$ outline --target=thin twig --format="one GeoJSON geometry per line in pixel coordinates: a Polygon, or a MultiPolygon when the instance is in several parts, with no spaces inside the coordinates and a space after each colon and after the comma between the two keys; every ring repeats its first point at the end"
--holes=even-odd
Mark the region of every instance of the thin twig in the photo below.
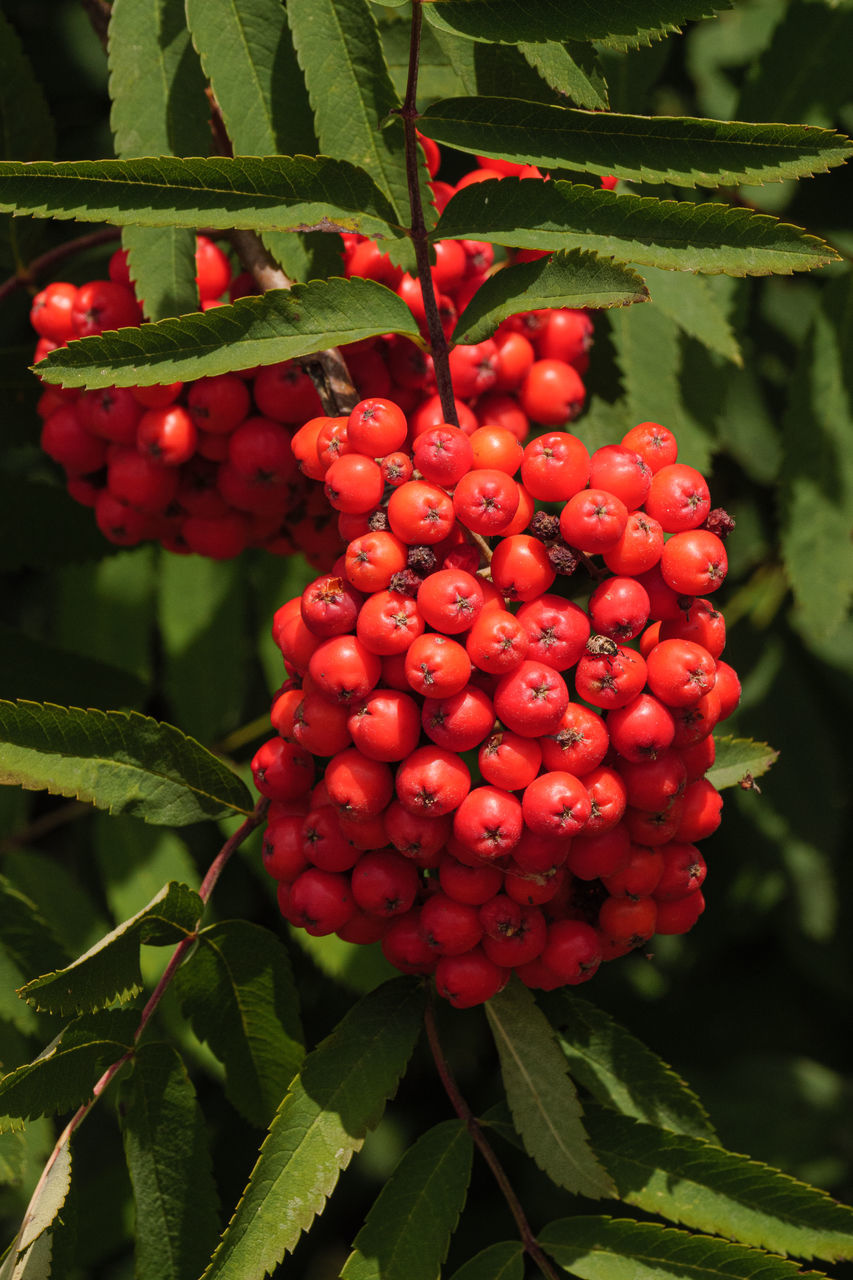
{"type": "Polygon", "coordinates": [[[460,1091],[447,1062],[439,1039],[435,1018],[435,997],[431,990],[425,1014],[425,1025],[427,1037],[441,1082],[456,1113],[466,1126],[474,1142],[493,1174],[513,1216],[525,1250],[549,1280],[559,1280],[559,1274],[542,1249],[528,1222],[522,1206],[496,1154],[486,1138],[480,1125],[460,1091]]]}
{"type": "Polygon", "coordinates": [[[404,105],[400,112],[404,123],[406,167],[411,219],[410,235],[413,243],[424,306],[438,391],[445,421],[452,425],[459,426],[448,359],[449,351],[437,304],[429,260],[429,245],[420,192],[420,149],[417,141],[416,122],[419,116],[416,103],[422,15],[421,0],[415,0],[412,6],[409,67],[404,105]]]}
{"type": "Polygon", "coordinates": [[[32,260],[26,269],[11,276],[0,284],[0,304],[18,288],[31,288],[35,286],[42,275],[49,274],[55,267],[66,259],[93,247],[116,240],[120,234],[119,228],[110,227],[67,241],[32,260]]]}

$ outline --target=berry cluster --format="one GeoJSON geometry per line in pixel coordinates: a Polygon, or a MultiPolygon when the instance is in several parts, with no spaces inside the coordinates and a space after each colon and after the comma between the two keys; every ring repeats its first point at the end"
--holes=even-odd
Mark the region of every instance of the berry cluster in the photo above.
{"type": "Polygon", "coordinates": [[[734,525],[723,510],[712,510],[708,486],[698,470],[678,462],[676,440],[664,426],[645,422],[592,454],[572,433],[548,431],[523,445],[505,426],[414,425],[394,402],[369,397],[346,418],[313,418],[293,436],[300,467],[322,479],[347,549],[332,568],[276,612],[273,629],[289,677],[274,699],[271,716],[276,735],[257,751],[252,766],[257,789],[271,801],[263,855],[286,919],[313,934],[381,944],[389,961],[404,972],[434,975],[439,992],[460,1008],[482,1002],[499,990],[513,970],[529,986],[548,989],[589,980],[600,964],[661,935],[686,932],[702,912],[705,860],[696,845],[720,824],[721,796],[704,775],[714,762],[713,728],[737,706],[738,676],[721,658],[726,638],[723,616],[708,598],[726,578],[724,537],[734,525]]]}
{"type": "MultiPolygon", "coordinates": [[[[42,449],[64,469],[70,496],[93,509],[98,527],[109,540],[126,547],[154,539],[173,552],[229,558],[254,545],[283,556],[304,548],[314,567],[328,568],[342,547],[311,466],[296,469],[290,440],[296,426],[323,412],[314,384],[297,363],[291,362],[165,386],[111,388],[90,392],[48,387],[39,399],[42,449]]],[[[486,423],[505,427],[524,441],[532,423],[557,427],[578,416],[586,397],[582,378],[593,328],[585,311],[558,309],[519,314],[505,321],[493,338],[475,345],[457,345],[449,356],[459,423],[468,434],[486,423]]],[[[91,281],[79,288],[63,281],[50,284],[35,297],[30,317],[39,337],[34,360],[72,339],[140,323],[143,315],[134,295],[124,251],[110,258],[109,279],[91,281]]],[[[388,335],[342,348],[359,396],[391,398],[409,415],[414,431],[443,422],[431,357],[406,338],[388,335]]],[[[432,274],[446,331],[493,268],[494,248],[485,242],[439,242],[432,274]]],[[[375,279],[398,291],[425,332],[424,305],[419,281],[392,265],[375,243],[357,235],[344,236],[344,273],[375,279]]],[[[200,304],[204,310],[255,291],[251,278],[233,275],[229,259],[209,238],[198,236],[197,263],[200,304]]],[[[477,167],[454,187],[434,180],[434,198],[439,207],[468,182],[514,173],[542,179],[539,171],[500,161],[483,162],[501,169],[477,167]]],[[[435,143],[421,140],[433,173],[441,161],[435,143]]]]}

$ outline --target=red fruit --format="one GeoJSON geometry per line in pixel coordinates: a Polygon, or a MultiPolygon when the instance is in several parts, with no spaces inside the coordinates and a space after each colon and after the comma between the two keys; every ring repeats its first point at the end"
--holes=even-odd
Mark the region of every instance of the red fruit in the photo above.
{"type": "Polygon", "coordinates": [[[295,744],[286,742],[278,737],[263,743],[252,759],[251,766],[255,787],[262,795],[272,800],[289,801],[305,794],[314,782],[314,767],[313,760],[309,753],[295,744]]]}
{"type": "Polygon", "coordinates": [[[466,765],[454,752],[430,744],[416,749],[397,769],[395,785],[397,797],[404,808],[412,814],[436,817],[451,813],[459,806],[470,789],[470,775],[466,765]]]}
{"type": "Polygon", "coordinates": [[[479,579],[461,569],[442,569],[431,574],[423,581],[417,593],[417,607],[425,622],[435,630],[448,635],[455,635],[468,630],[476,621],[482,611],[484,599],[479,579]]]}
{"type": "Polygon", "coordinates": [[[648,686],[652,693],[668,706],[675,707],[690,706],[715,687],[716,665],[710,654],[700,645],[688,640],[673,639],[660,641],[649,653],[646,660],[648,686]]]}
{"type": "Polygon", "coordinates": [[[143,415],[138,424],[136,438],[137,447],[140,452],[168,466],[178,466],[192,457],[196,450],[197,432],[190,416],[182,406],[173,405],[166,408],[150,410],[143,415]]]}
{"type": "Polygon", "coordinates": [[[585,445],[576,437],[568,433],[549,433],[538,437],[525,446],[520,475],[525,486],[534,498],[549,502],[564,502],[585,488],[589,477],[590,459],[585,445]]]}
{"type": "Polygon", "coordinates": [[[666,542],[661,555],[661,571],[665,582],[679,594],[692,595],[713,592],[725,581],[728,567],[727,555],[723,542],[715,534],[703,529],[692,529],[687,531],[675,534],[666,542]]]}
{"type": "Polygon", "coordinates": [[[554,921],[549,927],[546,944],[540,956],[541,961],[547,971],[555,975],[559,984],[576,985],[588,980],[594,975],[601,963],[602,953],[598,937],[594,929],[579,921],[566,919],[554,921]]]}
{"type": "Polygon", "coordinates": [[[53,282],[35,295],[30,312],[30,322],[38,334],[58,344],[63,344],[75,336],[75,332],[72,312],[77,299],[77,289],[73,284],[62,282],[53,282]]]}
{"type": "Polygon", "coordinates": [[[478,946],[462,954],[442,956],[435,968],[435,979],[438,992],[456,1008],[469,1008],[485,1002],[497,993],[505,984],[509,972],[491,961],[478,946]]]}
{"type": "Polygon", "coordinates": [[[389,917],[402,915],[410,910],[418,893],[419,883],[418,873],[412,863],[396,853],[383,849],[364,853],[353,868],[351,879],[352,894],[358,906],[368,914],[389,917]]]}
{"type": "Polygon", "coordinates": [[[646,512],[660,523],[665,532],[673,533],[696,528],[703,523],[710,509],[710,495],[707,483],[697,470],[685,464],[673,463],[655,472],[645,503],[646,512]]]}
{"type": "Polygon", "coordinates": [[[556,578],[556,572],[550,562],[546,549],[541,541],[529,535],[517,534],[503,538],[494,551],[491,564],[492,582],[503,594],[513,600],[530,601],[547,591],[556,578]]]}
{"type": "Polygon", "coordinates": [[[601,716],[579,703],[570,703],[554,733],[542,739],[541,744],[545,769],[565,771],[581,777],[599,765],[605,757],[609,745],[608,730],[601,716]]]}
{"type": "Polygon", "coordinates": [[[140,325],[142,315],[134,294],[130,288],[112,281],[95,280],[83,285],[78,289],[71,311],[71,317],[74,335],[80,337],[98,334],[104,331],[140,325]]]}
{"type": "Polygon", "coordinates": [[[354,744],[365,756],[382,761],[399,761],[410,755],[420,741],[420,710],[413,698],[397,690],[375,689],[349,711],[347,724],[354,744]]]}
{"type": "Polygon", "coordinates": [[[523,814],[526,825],[536,833],[551,837],[571,837],[578,834],[587,822],[591,812],[591,801],[585,786],[575,777],[567,773],[552,771],[537,778],[525,789],[522,799],[523,814]]]}
{"type": "Polygon", "coordinates": [[[476,907],[465,903],[458,902],[439,891],[428,898],[421,908],[419,927],[422,935],[428,946],[439,955],[458,955],[469,950],[479,942],[483,932],[476,907]]]}
{"type": "Polygon", "coordinates": [[[221,249],[207,237],[198,234],[196,238],[195,264],[196,268],[196,282],[201,302],[216,300],[227,290],[231,279],[231,268],[228,259],[221,249]]]}
{"type": "Polygon", "coordinates": [[[646,683],[646,663],[636,651],[616,645],[616,652],[590,653],[589,648],[577,665],[575,673],[575,687],[579,696],[593,705],[608,710],[624,706],[640,693],[646,683]]]}
{"type": "Polygon", "coordinates": [[[652,422],[644,422],[631,429],[622,439],[622,445],[639,454],[654,475],[663,467],[675,463],[677,458],[677,442],[672,432],[660,424],[652,422]]]}
{"type": "Polygon", "coordinates": [[[329,796],[336,810],[345,817],[358,821],[378,815],[388,805],[393,793],[393,780],[390,768],[386,763],[369,758],[353,747],[341,751],[330,760],[325,770],[325,781],[329,796]]]}
{"type": "Polygon", "coordinates": [[[380,458],[402,447],[407,439],[408,427],[405,415],[391,400],[374,397],[360,401],[351,412],[347,420],[347,433],[351,447],[371,458],[380,458]]]}
{"type": "Polygon", "coordinates": [[[503,533],[517,512],[519,501],[519,490],[513,479],[503,471],[495,469],[476,469],[470,471],[457,482],[453,498],[453,505],[458,519],[468,529],[485,536],[503,533]]]}
{"type": "Polygon", "coordinates": [[[355,905],[347,876],[328,872],[315,868],[309,868],[292,883],[289,896],[287,918],[313,936],[326,936],[343,927],[355,912],[355,905]]]}
{"type": "Polygon", "coordinates": [[[613,547],[621,537],[627,525],[628,512],[623,502],[612,494],[604,490],[591,488],[575,494],[568,500],[560,514],[560,530],[564,538],[571,546],[589,554],[603,553],[613,547]]]}
{"type": "Polygon", "coordinates": [[[529,370],[520,389],[519,396],[522,407],[529,418],[546,426],[556,426],[571,421],[578,416],[585,400],[585,388],[579,374],[573,366],[558,359],[537,360],[529,370]]]}
{"type": "Polygon", "coordinates": [[[590,633],[590,621],[585,612],[576,605],[562,597],[546,593],[523,605],[516,616],[529,637],[528,660],[543,661],[558,671],[564,671],[574,666],[584,652],[590,633]]]}
{"type": "Polygon", "coordinates": [[[510,791],[522,790],[537,776],[542,760],[542,752],[537,740],[507,731],[493,733],[479,748],[478,763],[482,776],[487,782],[510,791]]]}
{"type": "Polygon", "coordinates": [[[494,708],[498,717],[507,728],[523,737],[536,738],[555,732],[568,705],[569,695],[565,682],[557,671],[542,661],[525,660],[513,671],[501,678],[495,691],[494,708]]]}

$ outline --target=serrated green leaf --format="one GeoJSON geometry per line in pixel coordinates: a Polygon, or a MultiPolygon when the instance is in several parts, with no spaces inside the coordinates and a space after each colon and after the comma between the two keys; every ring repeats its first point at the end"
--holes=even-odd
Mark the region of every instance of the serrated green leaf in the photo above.
{"type": "Polygon", "coordinates": [[[34,1008],[62,1014],[72,1011],[95,1012],[118,998],[125,999],[141,989],[139,961],[140,944],[163,946],[174,944],[194,931],[204,906],[197,894],[187,886],[173,882],[164,887],[146,907],[105,936],[92,948],[64,969],[43,975],[27,983],[20,993],[34,1008]]]}
{"type": "Polygon", "coordinates": [[[849,1259],[853,1254],[853,1210],[820,1191],[769,1166],[689,1136],[673,1134],[599,1107],[587,1107],[586,1124],[595,1150],[617,1187],[621,1199],[632,1205],[694,1229],[720,1235],[738,1242],[804,1258],[849,1259]]]}
{"type": "Polygon", "coordinates": [[[96,526],[91,511],[73,502],[60,486],[16,476],[1,475],[0,480],[0,508],[4,513],[3,538],[0,542],[0,569],[4,572],[28,568],[41,569],[57,568],[65,564],[101,559],[105,554],[105,541],[96,526]],[[35,525],[40,529],[40,536],[33,539],[31,531],[35,525]]]}
{"type": "Polygon", "coordinates": [[[663,35],[684,22],[710,16],[713,12],[732,7],[729,0],[711,4],[706,0],[612,0],[580,6],[567,6],[560,0],[448,0],[440,4],[429,4],[424,7],[425,18],[436,28],[453,32],[470,40],[503,42],[513,44],[522,41],[602,40],[611,37],[636,37],[647,30],[658,29],[663,35]]]}
{"type": "Polygon", "coordinates": [[[810,270],[838,259],[835,251],[819,239],[767,215],[718,203],[701,204],[605,191],[563,181],[508,178],[466,187],[450,200],[433,233],[434,239],[482,239],[509,246],[545,250],[583,248],[642,266],[715,274],[754,275],[810,270]]]}
{"type": "Polygon", "coordinates": [[[408,225],[408,189],[406,177],[403,120],[390,114],[401,106],[385,63],[376,21],[366,0],[290,0],[287,6],[287,18],[314,112],[315,128],[322,153],[346,159],[373,175],[395,210],[400,226],[408,225]]]}
{"type": "Polygon", "coordinates": [[[803,1280],[803,1274],[797,1264],[776,1256],[702,1235],[695,1235],[676,1229],[624,1219],[580,1216],[552,1222],[538,1234],[540,1244],[566,1271],[582,1280],[719,1280],[723,1276],[728,1280],[803,1280]]]}
{"type": "Polygon", "coordinates": [[[238,561],[214,561],[200,556],[184,557],[168,555],[162,558],[158,586],[158,615],[163,646],[162,667],[163,687],[170,704],[170,713],[177,723],[202,741],[213,742],[239,722],[250,669],[245,641],[246,593],[246,572],[238,561]],[[229,678],[215,699],[210,696],[210,671],[229,669],[229,678]]]}
{"type": "Polygon", "coordinates": [[[48,965],[58,966],[67,963],[68,954],[59,942],[52,926],[32,900],[5,876],[0,876],[0,936],[5,950],[21,971],[28,975],[48,965]]]}
{"type": "Polygon", "coordinates": [[[672,1068],[599,1007],[565,989],[541,995],[539,1001],[552,1024],[562,1032],[559,1042],[573,1077],[600,1103],[638,1120],[711,1142],[715,1141],[714,1129],[700,1100],[672,1068]]]}
{"type": "Polygon", "coordinates": [[[528,1152],[555,1183],[573,1192],[593,1198],[614,1195],[615,1188],[594,1154],[583,1125],[583,1110],[566,1069],[566,1061],[555,1040],[553,1032],[529,991],[516,981],[486,1003],[486,1011],[499,1054],[503,1080],[514,1122],[528,1152]]]}
{"type": "Polygon", "coordinates": [[[523,1280],[524,1272],[524,1246],[518,1242],[496,1242],[482,1251],[452,1274],[451,1280],[523,1280]]]}
{"type": "Polygon", "coordinates": [[[754,778],[760,777],[767,773],[779,756],[779,751],[765,743],[728,736],[715,736],[715,746],[716,754],[715,763],[706,775],[709,781],[719,790],[738,785],[748,775],[754,778]]]}
{"type": "Polygon", "coordinates": [[[718,302],[709,284],[699,276],[686,272],[675,272],[646,267],[644,273],[644,278],[655,305],[677,325],[684,333],[700,342],[705,347],[737,365],[742,365],[743,360],[738,342],[722,308],[718,302]]]}
{"type": "Polygon", "coordinates": [[[141,679],[149,689],[155,681],[152,658],[156,645],[156,582],[160,555],[152,544],[128,549],[119,549],[96,563],[67,566],[58,577],[55,612],[52,620],[52,632],[57,642],[72,651],[116,665],[141,679]]]}
{"type": "MultiPolygon", "coordinates": [[[[29,847],[16,850],[7,850],[4,855],[4,870],[10,882],[33,902],[43,917],[50,922],[53,931],[66,952],[60,963],[84,950],[101,936],[107,927],[106,920],[88,889],[61,856],[50,856],[29,847]]],[[[42,948],[38,965],[32,965],[32,971],[45,965],[46,959],[42,948]]]]}
{"type": "MultiPolygon", "coordinates": [[[[115,0],[110,13],[109,46],[111,121],[117,155],[121,160],[134,157],[204,154],[209,147],[209,132],[202,71],[190,45],[182,0],[115,0]]],[[[189,232],[170,226],[155,230],[132,225],[123,232],[123,246],[128,252],[130,273],[147,318],[153,320],[198,309],[198,293],[195,281],[195,237],[189,232]]]]}
{"type": "Polygon", "coordinates": [[[552,254],[547,258],[503,268],[484,282],[460,316],[452,337],[453,343],[477,343],[489,336],[503,319],[518,312],[544,308],[571,307],[620,307],[647,300],[649,294],[640,276],[628,268],[589,252],[573,250],[552,254]]]}
{"type": "Polygon", "coordinates": [[[31,1063],[19,1067],[0,1079],[0,1129],[11,1128],[10,1119],[20,1120],[58,1114],[75,1108],[91,1097],[93,1087],[104,1068],[124,1055],[130,1049],[139,1018],[133,1011],[111,1010],[76,1019],[31,1063]]]}
{"type": "Polygon", "coordinates": [[[23,1169],[25,1157],[25,1150],[21,1133],[13,1131],[0,1134],[0,1186],[19,1182],[23,1169]]]}
{"type": "Polygon", "coordinates": [[[631,422],[654,421],[662,423],[676,434],[680,460],[702,471],[709,466],[713,442],[705,428],[691,413],[682,396],[683,354],[681,337],[677,324],[652,302],[642,307],[642,315],[632,316],[630,310],[608,312],[608,319],[631,422]]]}
{"type": "Polygon", "coordinates": [[[295,156],[178,158],[153,156],[131,159],[22,164],[15,162],[0,163],[0,210],[30,212],[36,216],[154,227],[181,226],[187,228],[274,230],[301,230],[358,231],[365,235],[388,236],[397,229],[394,211],[368,174],[342,158],[295,156]]]}
{"type": "MultiPolygon", "coordinates": [[[[19,1033],[27,1036],[36,1035],[38,1031],[38,1020],[33,1010],[17,997],[17,992],[26,980],[26,976],[0,942],[0,1027],[7,1035],[19,1033]]],[[[0,1061],[9,1067],[14,1058],[27,1057],[24,1053],[16,1053],[11,1057],[8,1049],[3,1045],[3,1056],[0,1061]]]]}
{"type": "Polygon", "coordinates": [[[823,172],[853,155],[853,141],[833,131],[806,126],[725,122],[688,117],[641,116],[589,111],[510,98],[467,97],[447,99],[430,105],[419,118],[419,129],[436,141],[466,151],[551,168],[570,168],[605,175],[615,171],[625,180],[691,187],[766,183],[823,172]]]}
{"type": "Polygon", "coordinates": [[[819,636],[829,637],[842,624],[853,598],[853,544],[849,535],[853,522],[853,458],[849,446],[853,424],[853,280],[848,272],[826,289],[809,338],[804,346],[789,388],[782,440],[785,459],[780,495],[781,541],[784,563],[803,622],[819,636]]]}
{"type": "Polygon", "coordinates": [[[50,1275],[51,1245],[52,1230],[61,1211],[71,1186],[71,1164],[70,1139],[66,1138],[52,1154],[50,1166],[29,1205],[19,1232],[0,1268],[0,1280],[43,1280],[50,1275]]]}
{"type": "Polygon", "coordinates": [[[178,881],[196,890],[200,882],[200,875],[184,840],[172,829],[161,827],[153,827],[139,819],[124,815],[117,817],[97,812],[93,817],[94,827],[92,847],[100,873],[101,890],[115,922],[122,922],[144,908],[160,891],[163,885],[171,881],[178,881]]]}
{"type": "Polygon", "coordinates": [[[353,1244],[353,1249],[341,1273],[341,1280],[433,1280],[439,1274],[466,1198],[471,1171],[473,1142],[461,1120],[450,1120],[437,1125],[419,1138],[405,1153],[372,1206],[353,1244]]]}
{"type": "Polygon", "coordinates": [[[554,41],[531,43],[523,41],[517,46],[525,59],[542,77],[553,90],[583,108],[606,110],[609,106],[606,80],[596,53],[590,46],[579,42],[561,43],[554,41]]]}
{"type": "Polygon", "coordinates": [[[134,707],[145,701],[149,688],[133,674],[98,659],[74,653],[21,632],[0,626],[0,669],[4,674],[4,691],[9,698],[58,703],[78,699],[90,707],[134,707]]]}
{"type": "Polygon", "coordinates": [[[330,346],[342,345],[391,331],[422,342],[408,305],[390,289],[371,280],[357,278],[310,282],[287,290],[275,290],[206,312],[79,340],[53,353],[38,365],[42,378],[68,386],[149,385],[181,379],[187,380],[301,357],[330,346]]]}
{"type": "Polygon", "coordinates": [[[271,932],[247,921],[231,920],[212,925],[200,933],[192,957],[179,969],[175,981],[178,996],[197,1036],[207,1044],[225,1066],[225,1092],[234,1106],[255,1126],[266,1127],[305,1057],[297,994],[287,949],[271,932]]]}
{"type": "MultiPolygon", "coordinates": [[[[318,150],[310,105],[287,25],[284,6],[277,0],[186,0],[187,19],[235,154],[251,156],[314,155],[318,150]]],[[[308,253],[302,236],[268,230],[261,236],[267,248],[292,280],[311,279],[308,253]]]]}
{"type": "MultiPolygon", "coordinates": [[[[422,104],[465,91],[465,86],[448,54],[434,32],[424,24],[421,29],[418,76],[418,102],[422,104]]],[[[409,68],[410,22],[389,15],[379,19],[379,28],[386,63],[396,92],[401,100],[405,97],[409,68]]]]}
{"type": "Polygon", "coordinates": [[[136,1214],[136,1275],[139,1280],[192,1280],[207,1259],[218,1234],[218,1201],[207,1140],[206,1123],[184,1065],[175,1049],[166,1044],[145,1044],[136,1051],[132,1076],[122,1085],[119,1110],[125,1153],[133,1191],[136,1214]]]}
{"type": "Polygon", "coordinates": [[[0,700],[0,782],[88,801],[112,813],[130,813],[156,825],[178,825],[251,812],[251,796],[242,781],[220,760],[176,728],[133,712],[106,712],[30,702],[13,703],[0,700]]]}
{"type": "Polygon", "coordinates": [[[271,1273],[323,1208],[341,1173],[360,1146],[368,1129],[377,1125],[389,1096],[393,1095],[420,1031],[424,1002],[423,988],[411,979],[397,978],[361,999],[309,1057],[274,1119],[248,1185],[204,1277],[213,1280],[240,1280],[249,1274],[258,1280],[271,1273]]]}

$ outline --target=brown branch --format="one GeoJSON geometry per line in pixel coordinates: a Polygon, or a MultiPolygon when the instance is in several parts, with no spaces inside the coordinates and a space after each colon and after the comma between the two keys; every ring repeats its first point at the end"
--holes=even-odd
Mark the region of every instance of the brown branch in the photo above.
{"type": "Polygon", "coordinates": [[[532,1230],[519,1200],[496,1154],[486,1138],[480,1125],[460,1091],[447,1062],[438,1035],[435,1017],[435,995],[430,991],[425,1014],[425,1026],[427,1037],[440,1079],[455,1112],[463,1122],[496,1180],[514,1219],[525,1250],[548,1280],[559,1280],[559,1274],[543,1250],[532,1230]]]}
{"type": "Polygon", "coordinates": [[[404,127],[406,168],[411,220],[410,234],[414,248],[419,280],[421,287],[437,386],[445,422],[459,426],[449,364],[449,349],[438,309],[429,260],[429,245],[420,192],[420,153],[415,123],[419,116],[416,103],[422,15],[421,0],[415,0],[412,6],[409,67],[405,100],[401,111],[404,127]]]}

